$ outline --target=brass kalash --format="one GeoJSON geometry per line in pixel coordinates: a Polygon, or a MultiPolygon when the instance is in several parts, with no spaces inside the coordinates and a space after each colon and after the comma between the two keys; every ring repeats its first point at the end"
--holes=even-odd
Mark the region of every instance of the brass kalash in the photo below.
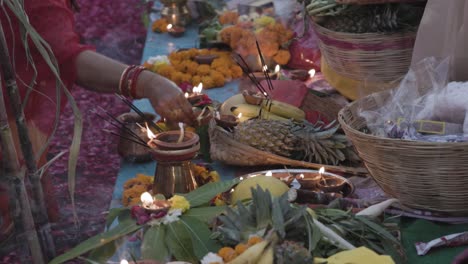
{"type": "Polygon", "coordinates": [[[166,19],[169,24],[180,26],[185,26],[189,23],[191,18],[190,15],[189,10],[187,6],[187,0],[161,0],[164,6],[162,10],[161,11],[161,17],[166,19]]]}
{"type": "Polygon", "coordinates": [[[197,155],[200,148],[199,137],[196,133],[187,131],[169,131],[156,134],[149,143],[153,159],[157,162],[153,186],[153,194],[163,194],[167,199],[177,193],[187,193],[197,188],[197,184],[194,178],[194,174],[191,170],[191,160],[197,155]]]}

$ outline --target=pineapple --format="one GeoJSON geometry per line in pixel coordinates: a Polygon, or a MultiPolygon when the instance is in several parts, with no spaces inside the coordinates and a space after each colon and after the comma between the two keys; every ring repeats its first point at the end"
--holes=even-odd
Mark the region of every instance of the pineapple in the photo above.
{"type": "Polygon", "coordinates": [[[344,135],[336,134],[339,126],[331,124],[326,126],[314,125],[306,122],[302,123],[296,123],[292,121],[264,120],[262,119],[253,119],[239,124],[234,131],[234,139],[240,142],[251,146],[260,150],[287,157],[305,160],[309,162],[314,162],[335,165],[347,159],[356,163],[359,159],[352,149],[351,145],[344,135]]]}
{"type": "Polygon", "coordinates": [[[273,198],[268,190],[264,190],[258,186],[256,189],[252,188],[252,202],[247,206],[238,201],[236,207],[228,207],[225,214],[218,217],[219,221],[221,225],[215,228],[214,237],[218,239],[225,245],[233,247],[241,243],[247,244],[253,237],[260,237],[267,240],[274,241],[278,241],[289,240],[303,243],[308,242],[311,233],[306,230],[312,230],[310,223],[312,222],[311,217],[304,206],[292,206],[288,200],[287,193],[278,198],[273,198]]]}
{"type": "Polygon", "coordinates": [[[303,245],[297,242],[291,241],[284,241],[283,243],[275,247],[275,262],[273,263],[280,264],[294,264],[313,263],[313,258],[310,253],[307,249],[303,247],[303,245]]]}
{"type": "Polygon", "coordinates": [[[418,25],[423,13],[424,9],[423,7],[414,6],[406,4],[386,4],[384,5],[373,5],[357,6],[349,9],[348,11],[336,16],[327,16],[322,18],[319,22],[322,26],[333,31],[350,33],[393,32],[407,28],[414,27],[418,25]]]}

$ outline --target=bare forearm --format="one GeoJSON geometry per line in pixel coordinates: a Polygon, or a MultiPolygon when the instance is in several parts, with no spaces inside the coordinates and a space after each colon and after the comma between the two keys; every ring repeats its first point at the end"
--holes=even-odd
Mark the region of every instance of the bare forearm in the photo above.
{"type": "Polygon", "coordinates": [[[87,89],[98,92],[107,93],[117,93],[121,74],[125,70],[126,65],[92,51],[84,51],[78,55],[76,63],[77,69],[77,84],[87,89]]]}

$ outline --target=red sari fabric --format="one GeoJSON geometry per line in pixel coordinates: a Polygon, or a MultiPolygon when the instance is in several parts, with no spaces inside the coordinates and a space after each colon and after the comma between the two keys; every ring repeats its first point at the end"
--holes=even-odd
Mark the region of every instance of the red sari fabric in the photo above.
{"type": "MultiPolygon", "coordinates": [[[[33,147],[36,151],[43,146],[53,130],[56,117],[57,101],[56,79],[50,68],[30,39],[28,43],[37,74],[32,66],[27,60],[23,43],[21,37],[19,23],[14,14],[8,10],[6,14],[0,10],[0,20],[6,39],[10,56],[16,72],[16,78],[23,104],[25,104],[24,111],[33,147]],[[28,101],[24,102],[28,89],[32,87],[28,101]]],[[[24,0],[24,7],[31,24],[35,29],[50,46],[56,58],[59,68],[61,80],[67,88],[71,88],[76,79],[76,59],[78,54],[85,50],[94,48],[79,43],[79,37],[74,30],[74,15],[68,0],[24,0]]],[[[2,235],[9,226],[10,218],[9,214],[7,189],[0,185],[0,215],[1,219],[0,232],[0,242],[2,239],[2,235]]],[[[53,198],[53,187],[49,178],[46,174],[42,179],[43,187],[46,198],[50,218],[54,220],[57,216],[57,205],[53,198]]],[[[2,82],[3,92],[10,121],[10,125],[14,127],[14,119],[9,104],[3,77],[2,82]]],[[[66,97],[61,90],[61,99],[59,107],[61,111],[66,103],[66,97]]],[[[46,160],[44,155],[38,161],[38,166],[43,165],[46,160]]],[[[13,133],[17,132],[13,128],[13,133]]]]}
{"type": "MultiPolygon", "coordinates": [[[[77,55],[84,50],[92,47],[79,44],[79,37],[74,31],[74,15],[67,0],[24,0],[25,10],[28,15],[31,24],[50,46],[57,60],[59,67],[61,79],[67,88],[71,88],[76,78],[76,68],[75,64],[77,55]]],[[[34,63],[37,71],[37,77],[24,110],[27,121],[33,121],[42,133],[49,135],[52,131],[54,122],[57,103],[56,81],[52,72],[32,42],[28,41],[34,63]]],[[[26,58],[26,54],[23,46],[17,19],[12,13],[7,14],[11,22],[11,29],[6,15],[4,13],[0,15],[0,20],[7,40],[10,57],[14,59],[15,68],[17,75],[17,81],[21,96],[23,99],[34,76],[34,69],[28,62],[26,58]]],[[[60,108],[66,104],[66,99],[62,91],[61,97],[60,108]]]]}

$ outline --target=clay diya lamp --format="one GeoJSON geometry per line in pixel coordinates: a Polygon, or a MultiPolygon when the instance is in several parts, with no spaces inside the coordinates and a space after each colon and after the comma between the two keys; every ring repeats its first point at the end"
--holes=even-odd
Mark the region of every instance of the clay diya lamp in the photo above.
{"type": "Polygon", "coordinates": [[[232,115],[221,115],[215,118],[215,120],[217,125],[224,128],[231,128],[235,127],[239,123],[239,119],[236,117],[232,115]]]}
{"type": "Polygon", "coordinates": [[[321,179],[317,184],[317,188],[318,188],[324,192],[331,193],[337,193],[341,191],[344,187],[346,183],[344,180],[336,177],[331,177],[327,174],[323,174],[321,179]]]}
{"type": "Polygon", "coordinates": [[[173,37],[180,37],[184,35],[185,31],[186,31],[184,27],[178,26],[173,26],[169,28],[168,29],[168,33],[173,37]]]}
{"type": "Polygon", "coordinates": [[[198,55],[194,57],[194,59],[197,63],[201,64],[205,64],[210,65],[213,61],[215,59],[219,57],[218,55],[212,54],[207,54],[205,55],[198,55]]]}
{"type": "Polygon", "coordinates": [[[251,91],[245,90],[242,93],[243,96],[245,101],[249,104],[256,105],[260,105],[264,99],[264,97],[259,93],[251,91]]]}
{"type": "Polygon", "coordinates": [[[321,174],[319,173],[305,173],[307,174],[302,174],[296,175],[296,179],[299,183],[300,184],[302,189],[315,189],[317,185],[321,178],[321,174]]]}
{"type": "Polygon", "coordinates": [[[308,71],[307,70],[297,69],[296,70],[292,70],[289,72],[290,78],[294,80],[305,81],[308,79],[309,79],[310,75],[308,71]]]}
{"type": "Polygon", "coordinates": [[[117,118],[121,123],[125,124],[125,128],[121,128],[119,132],[121,136],[118,145],[118,152],[121,157],[128,161],[133,162],[145,162],[151,160],[151,156],[150,152],[147,147],[143,146],[125,138],[132,138],[131,132],[141,138],[146,138],[146,133],[142,130],[140,126],[144,126],[146,120],[153,120],[155,117],[155,115],[151,113],[144,113],[145,118],[140,117],[137,113],[131,112],[129,113],[125,113],[117,117],[117,118]]]}
{"type": "Polygon", "coordinates": [[[277,172],[279,173],[274,173],[272,176],[280,180],[286,184],[286,185],[290,186],[295,178],[292,174],[285,172],[277,172]]]}
{"type": "MultiPolygon", "coordinates": [[[[265,72],[259,71],[261,72],[254,72],[252,73],[256,80],[260,81],[259,82],[267,79],[267,78],[264,73],[265,72]]],[[[268,73],[271,80],[275,80],[277,78],[278,74],[278,72],[270,72],[268,73]]]]}

